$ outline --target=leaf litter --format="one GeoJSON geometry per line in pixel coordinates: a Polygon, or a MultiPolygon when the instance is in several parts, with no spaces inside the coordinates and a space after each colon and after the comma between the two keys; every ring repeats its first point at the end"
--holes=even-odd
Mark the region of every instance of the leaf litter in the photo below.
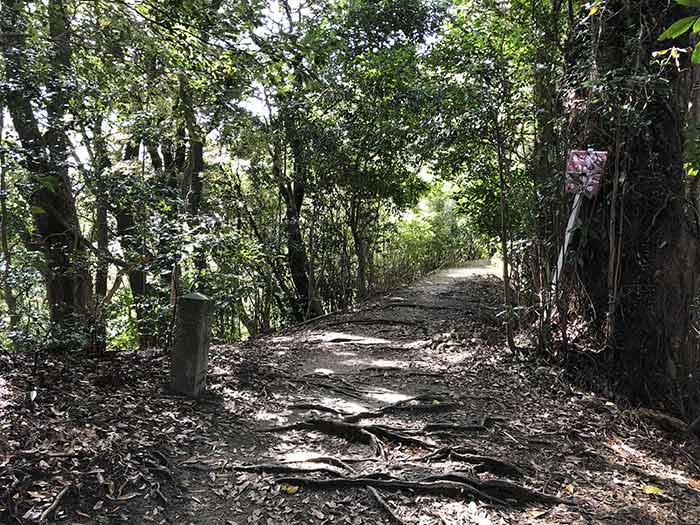
{"type": "Polygon", "coordinates": [[[697,442],[664,419],[571,385],[560,371],[534,359],[521,359],[505,350],[499,310],[499,281],[486,272],[473,274],[448,271],[343,313],[240,345],[212,347],[207,393],[198,400],[187,400],[168,392],[168,359],[160,353],[129,353],[46,355],[34,375],[32,355],[0,356],[0,520],[4,523],[144,523],[301,524],[622,523],[700,523],[700,474],[697,442]]]}

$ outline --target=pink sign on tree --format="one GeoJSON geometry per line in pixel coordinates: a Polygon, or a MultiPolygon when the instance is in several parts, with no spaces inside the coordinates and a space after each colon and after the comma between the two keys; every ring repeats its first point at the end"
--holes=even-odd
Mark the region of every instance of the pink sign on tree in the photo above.
{"type": "MultiPolygon", "coordinates": [[[[598,194],[601,188],[603,173],[609,154],[605,151],[596,151],[589,149],[587,150],[573,150],[569,152],[567,159],[565,189],[566,193],[574,193],[575,197],[565,232],[564,242],[560,251],[552,283],[552,289],[556,292],[563,269],[566,253],[575,228],[582,201],[582,194],[591,199],[598,194]]],[[[555,300],[552,305],[556,304],[555,300]]]]}
{"type": "Polygon", "coordinates": [[[566,170],[565,192],[570,193],[581,193],[590,198],[596,196],[600,191],[604,169],[607,161],[608,155],[607,151],[596,151],[590,149],[586,150],[571,150],[568,155],[566,170]]]}

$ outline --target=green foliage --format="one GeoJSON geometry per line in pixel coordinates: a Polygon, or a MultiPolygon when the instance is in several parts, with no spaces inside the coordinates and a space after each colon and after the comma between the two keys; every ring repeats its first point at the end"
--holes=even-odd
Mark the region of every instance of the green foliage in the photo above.
{"type": "Polygon", "coordinates": [[[687,32],[693,27],[694,32],[695,30],[694,25],[700,17],[696,16],[692,16],[688,17],[685,17],[675,22],[659,36],[658,40],[661,41],[676,38],[687,32]]]}
{"type": "Polygon", "coordinates": [[[456,212],[457,204],[454,199],[455,189],[449,185],[435,183],[431,189],[430,193],[420,201],[419,205],[392,224],[387,234],[379,245],[377,257],[377,288],[381,290],[400,286],[436,269],[483,258],[488,255],[487,243],[473,230],[470,221],[459,216],[456,212]]]}
{"type": "MultiPolygon", "coordinates": [[[[62,0],[70,15],[70,67],[59,73],[67,96],[64,132],[72,154],[68,168],[85,255],[74,261],[92,280],[92,295],[85,303],[86,333],[94,340],[104,327],[109,349],[166,345],[172,324],[172,296],[197,288],[217,301],[213,337],[222,342],[274,329],[309,312],[300,290],[308,280],[308,301],[326,311],[347,307],[368,293],[415,278],[442,265],[482,256],[500,229],[497,201],[504,160],[508,162],[508,197],[514,205],[508,224],[519,235],[529,227],[528,208],[534,193],[525,160],[531,115],[531,32],[517,18],[530,10],[523,2],[508,8],[490,3],[434,0],[330,0],[301,6],[281,0],[128,2],[62,0]],[[451,180],[458,186],[446,191],[443,180],[451,180]]],[[[46,256],[32,247],[38,220],[54,220],[50,211],[32,204],[26,156],[12,132],[14,157],[3,164],[12,181],[9,227],[13,260],[8,279],[21,307],[20,332],[26,336],[25,346],[43,346],[39,339],[52,333],[42,286],[46,256]]],[[[28,67],[22,73],[31,107],[55,72],[44,4],[26,12],[28,67]]],[[[52,174],[38,174],[31,180],[54,194],[61,189],[52,174]]],[[[65,255],[73,263],[73,252],[66,246],[65,255]]]]}
{"type": "MultiPolygon", "coordinates": [[[[700,16],[695,15],[681,18],[670,25],[658,38],[659,41],[671,40],[679,37],[689,32],[694,33],[700,32],[700,16]]],[[[695,45],[691,54],[691,61],[694,65],[700,63],[700,43],[695,45]]],[[[697,0],[675,0],[677,4],[688,7],[700,7],[700,2],[697,0]]],[[[656,54],[663,53],[670,50],[665,50],[656,54]]]]}

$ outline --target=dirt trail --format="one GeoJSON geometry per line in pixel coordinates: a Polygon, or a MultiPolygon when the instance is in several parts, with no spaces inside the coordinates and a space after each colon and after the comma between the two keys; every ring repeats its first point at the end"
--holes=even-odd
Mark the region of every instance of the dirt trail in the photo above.
{"type": "Polygon", "coordinates": [[[442,271],[414,285],[362,305],[355,311],[330,317],[274,337],[255,341],[244,350],[245,360],[260,361],[251,392],[265,392],[265,406],[254,416],[257,429],[287,428],[283,431],[256,433],[253,448],[243,457],[232,457],[223,452],[209,456],[221,472],[228,472],[226,482],[248,487],[242,494],[234,488],[222,498],[205,494],[194,523],[402,523],[409,524],[524,523],[700,523],[698,469],[689,455],[696,452],[686,435],[672,437],[633,411],[627,411],[604,398],[572,388],[559,372],[541,364],[516,360],[505,348],[500,317],[500,283],[493,269],[486,265],[442,271]],[[259,473],[226,470],[233,464],[261,465],[259,473]],[[340,421],[368,428],[371,435],[355,434],[357,427],[345,428],[340,421]],[[417,484],[408,489],[401,486],[404,481],[433,483],[429,488],[417,484]],[[279,484],[279,478],[295,478],[279,484]]]}
{"type": "MultiPolygon", "coordinates": [[[[419,525],[511,523],[700,523],[698,444],[682,431],[666,432],[647,413],[629,409],[569,384],[561,372],[533,359],[519,360],[505,349],[501,319],[500,282],[491,267],[480,265],[437,273],[416,284],[360,305],[355,311],[332,315],[280,334],[251,341],[242,348],[215,347],[212,352],[207,396],[192,402],[167,393],[167,359],[119,355],[112,363],[79,362],[63,369],[60,383],[53,368],[47,369],[40,395],[43,403],[27,408],[21,403],[22,372],[6,373],[0,411],[10,415],[0,428],[9,437],[6,446],[0,441],[0,481],[13,487],[0,495],[10,499],[12,516],[39,517],[69,487],[50,514],[59,523],[290,524],[406,524],[419,525]]],[[[0,521],[9,514],[0,505],[0,521]]]]}

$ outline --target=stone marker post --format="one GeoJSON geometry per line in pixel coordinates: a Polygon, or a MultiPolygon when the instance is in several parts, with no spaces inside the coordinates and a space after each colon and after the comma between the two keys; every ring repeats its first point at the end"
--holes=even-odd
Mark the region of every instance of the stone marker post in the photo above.
{"type": "Polygon", "coordinates": [[[170,373],[172,390],[195,398],[205,389],[210,339],[210,324],[211,300],[202,294],[194,292],[177,298],[176,319],[173,347],[171,351],[171,368],[170,373]]]}

